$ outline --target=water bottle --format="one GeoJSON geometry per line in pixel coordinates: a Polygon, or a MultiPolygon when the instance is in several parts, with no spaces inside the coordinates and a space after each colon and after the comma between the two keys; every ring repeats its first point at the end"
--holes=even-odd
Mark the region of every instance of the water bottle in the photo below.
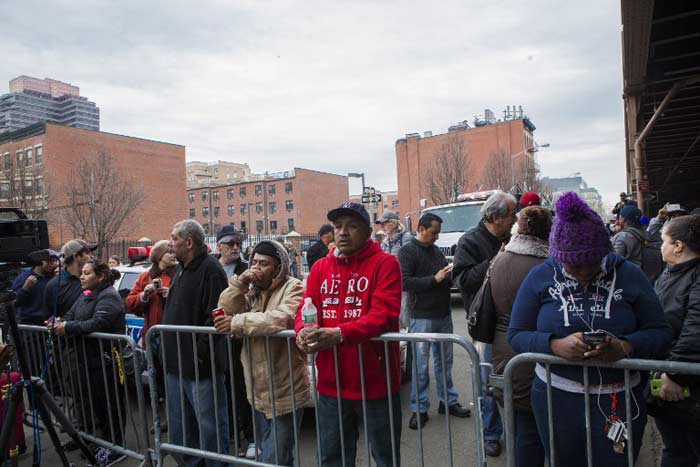
{"type": "Polygon", "coordinates": [[[302,306],[301,313],[302,320],[305,330],[310,331],[318,328],[318,323],[317,318],[318,312],[310,297],[304,298],[304,305],[302,306]]]}

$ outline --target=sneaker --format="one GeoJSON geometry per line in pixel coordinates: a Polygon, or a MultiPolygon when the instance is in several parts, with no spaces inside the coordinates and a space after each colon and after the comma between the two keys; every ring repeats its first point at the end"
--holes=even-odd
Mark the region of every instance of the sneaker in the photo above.
{"type": "Polygon", "coordinates": [[[97,465],[103,467],[109,467],[113,466],[126,459],[126,456],[110,449],[101,447],[97,449],[95,453],[95,457],[97,461],[97,465]]]}
{"type": "MultiPolygon", "coordinates": [[[[449,406],[448,411],[450,415],[461,418],[466,418],[471,416],[471,410],[462,406],[461,404],[457,403],[449,406]]],[[[445,414],[445,406],[443,402],[440,402],[438,409],[438,414],[445,414]]]]}
{"type": "Polygon", "coordinates": [[[249,443],[245,456],[247,459],[251,459],[252,460],[256,459],[256,452],[258,456],[259,455],[261,454],[261,450],[260,449],[256,449],[256,444],[254,443],[249,443]]]}

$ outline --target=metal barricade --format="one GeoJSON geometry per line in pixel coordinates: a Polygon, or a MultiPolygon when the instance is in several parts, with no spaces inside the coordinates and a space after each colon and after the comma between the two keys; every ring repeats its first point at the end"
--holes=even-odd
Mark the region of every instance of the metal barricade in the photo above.
{"type": "MultiPolygon", "coordinates": [[[[184,456],[193,456],[224,464],[258,466],[285,465],[280,457],[287,448],[293,453],[294,465],[322,465],[321,438],[327,434],[321,432],[317,386],[317,372],[314,358],[306,357],[311,398],[305,399],[298,394],[299,382],[295,377],[296,342],[294,330],[284,330],[270,336],[242,338],[243,362],[251,386],[246,388],[253,419],[261,413],[255,408],[258,394],[272,416],[266,421],[274,457],[269,463],[238,457],[240,435],[237,420],[236,388],[246,383],[235,377],[232,344],[235,340],[216,333],[212,327],[157,325],[149,329],[146,337],[153,420],[155,429],[154,443],[158,465],[163,465],[165,456],[174,456],[179,464],[184,456]],[[313,440],[301,436],[298,409],[314,407],[315,435],[313,440]],[[167,357],[174,372],[165,376],[166,405],[158,406],[157,367],[167,368],[167,357]],[[214,407],[204,407],[210,419],[204,419],[196,397],[192,400],[192,387],[201,388],[214,402],[214,407]],[[224,391],[225,401],[233,413],[233,426],[229,428],[222,422],[220,391],[224,391]],[[223,365],[231,392],[208,381],[223,365]],[[191,349],[195,368],[194,377],[187,378],[183,376],[191,365],[183,361],[184,349],[191,349]],[[175,428],[170,416],[184,409],[195,415],[190,420],[185,413],[175,428]],[[278,435],[289,436],[291,445],[280,453],[278,435]],[[281,403],[275,391],[278,386],[283,387],[291,402],[281,403]],[[291,381],[279,381],[270,368],[289,373],[291,381]],[[168,438],[167,443],[160,429],[164,412],[167,416],[168,438]],[[252,347],[265,353],[256,355],[256,362],[263,362],[253,368],[252,347]],[[221,349],[219,338],[225,339],[225,351],[216,353],[215,348],[221,349]],[[215,357],[196,357],[198,350],[215,357]],[[277,416],[283,405],[286,421],[277,416]],[[226,447],[210,440],[228,440],[226,447]],[[265,387],[256,387],[263,374],[265,387]],[[205,441],[212,448],[203,449],[205,441]],[[203,364],[208,370],[200,374],[203,364]],[[225,366],[217,359],[226,359],[225,366]],[[178,406],[168,407],[175,402],[178,406]]],[[[379,399],[367,399],[365,390],[371,382],[366,381],[363,353],[383,348],[383,357],[390,355],[390,347],[403,342],[412,347],[415,356],[418,344],[434,344],[440,348],[441,364],[445,367],[445,345],[454,345],[463,348],[469,358],[458,370],[471,380],[471,396],[475,403],[472,418],[474,433],[473,460],[467,464],[485,466],[480,405],[481,388],[479,355],[473,345],[465,337],[452,334],[418,334],[388,333],[358,346],[358,365],[362,399],[353,401],[352,408],[340,395],[341,386],[337,347],[328,350],[333,356],[337,398],[326,396],[326,401],[337,399],[337,421],[344,420],[344,410],[352,410],[352,416],[363,422],[356,425],[363,433],[349,440],[350,433],[339,430],[342,464],[346,464],[345,451],[346,442],[355,445],[359,460],[371,465],[376,446],[370,446],[368,426],[374,420],[367,413],[377,407],[386,407],[389,420],[385,448],[391,444],[391,455],[394,466],[400,464],[396,429],[401,430],[401,444],[405,448],[416,449],[419,465],[464,465],[467,445],[454,446],[455,433],[466,439],[464,422],[455,422],[445,411],[443,435],[433,437],[430,445],[424,446],[424,428],[419,424],[416,432],[401,429],[402,421],[400,399],[401,388],[392,387],[390,359],[379,356],[389,396],[379,399]]],[[[253,440],[260,449],[260,425],[253,423],[253,440]]],[[[417,394],[417,365],[414,358],[412,366],[412,385],[417,394]]],[[[443,400],[448,402],[447,375],[442,373],[443,400]]]]}
{"type": "Polygon", "coordinates": [[[131,337],[124,335],[97,333],[79,337],[61,337],[49,333],[47,328],[39,326],[19,325],[20,337],[23,341],[31,374],[44,380],[48,390],[71,421],[81,437],[88,442],[151,465],[151,455],[148,418],[140,369],[145,367],[144,356],[131,337]]]}
{"type": "Polygon", "coordinates": [[[505,435],[508,467],[516,467],[515,450],[515,410],[513,396],[513,375],[516,367],[528,363],[536,363],[544,366],[547,402],[547,418],[550,452],[546,453],[549,467],[559,465],[555,448],[555,430],[553,417],[552,376],[556,377],[551,370],[551,365],[560,365],[580,367],[583,375],[583,390],[586,443],[586,460],[589,467],[594,465],[594,456],[592,444],[591,409],[591,396],[597,394],[596,385],[589,382],[588,369],[601,368],[622,370],[624,375],[625,411],[625,427],[627,435],[626,444],[627,462],[630,467],[634,465],[634,456],[633,417],[628,416],[632,413],[632,401],[636,399],[630,395],[633,389],[631,372],[665,372],[700,376],[700,364],[692,363],[657,360],[623,359],[613,363],[572,361],[546,354],[525,353],[514,356],[508,363],[503,374],[504,407],[506,420],[505,435]]]}

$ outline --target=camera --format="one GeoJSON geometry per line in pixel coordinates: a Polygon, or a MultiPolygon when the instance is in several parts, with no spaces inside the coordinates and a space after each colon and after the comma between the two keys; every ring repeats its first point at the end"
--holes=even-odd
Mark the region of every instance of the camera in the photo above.
{"type": "Polygon", "coordinates": [[[0,219],[0,262],[15,263],[31,263],[32,261],[30,254],[37,251],[49,248],[49,240],[47,222],[44,220],[34,220],[28,219],[24,212],[17,208],[0,208],[0,214],[5,213],[14,213],[17,219],[0,219]]]}
{"type": "Polygon", "coordinates": [[[159,278],[155,278],[153,281],[153,285],[156,290],[158,290],[162,288],[162,280],[159,278]]]}

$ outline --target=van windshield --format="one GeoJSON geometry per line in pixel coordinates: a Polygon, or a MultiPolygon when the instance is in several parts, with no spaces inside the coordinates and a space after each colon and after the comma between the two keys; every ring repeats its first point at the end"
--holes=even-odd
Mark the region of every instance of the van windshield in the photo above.
{"type": "Polygon", "coordinates": [[[429,212],[438,216],[443,220],[441,228],[441,233],[456,232],[464,232],[477,224],[481,218],[480,210],[483,203],[475,204],[433,208],[423,211],[425,213],[429,212]]]}

